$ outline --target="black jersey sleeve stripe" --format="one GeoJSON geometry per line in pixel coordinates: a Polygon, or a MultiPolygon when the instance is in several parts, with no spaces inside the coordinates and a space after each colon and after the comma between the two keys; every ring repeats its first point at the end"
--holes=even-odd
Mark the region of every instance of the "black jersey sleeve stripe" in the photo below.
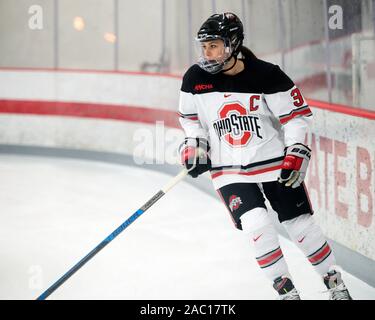
{"type": "Polygon", "coordinates": [[[196,116],[197,116],[197,113],[187,114],[183,114],[185,113],[178,112],[179,115],[183,117],[196,116]]]}
{"type": "Polygon", "coordinates": [[[186,119],[192,120],[195,121],[199,120],[198,115],[199,114],[183,114],[179,112],[178,114],[181,118],[186,119]]]}

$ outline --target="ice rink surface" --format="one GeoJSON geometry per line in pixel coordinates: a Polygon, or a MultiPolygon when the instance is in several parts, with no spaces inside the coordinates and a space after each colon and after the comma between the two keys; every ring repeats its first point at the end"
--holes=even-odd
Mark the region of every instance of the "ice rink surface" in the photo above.
{"type": "MultiPolygon", "coordinates": [[[[138,209],[172,178],[168,175],[138,168],[90,161],[36,157],[0,155],[0,299],[34,299],[51,285],[138,209]]],[[[52,295],[49,299],[257,299],[277,299],[276,292],[257,266],[250,243],[243,233],[235,229],[224,206],[220,201],[200,191],[185,181],[182,181],[100,252],[52,295]]],[[[296,286],[303,299],[327,299],[328,295],[320,279],[301,252],[289,240],[280,237],[281,245],[296,286]]],[[[343,277],[354,299],[375,299],[375,289],[344,271],[343,277]]]]}

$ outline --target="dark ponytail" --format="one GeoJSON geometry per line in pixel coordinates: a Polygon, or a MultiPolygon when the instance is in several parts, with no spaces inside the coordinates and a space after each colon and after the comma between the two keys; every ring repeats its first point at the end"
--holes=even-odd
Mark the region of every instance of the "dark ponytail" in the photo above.
{"type": "Polygon", "coordinates": [[[246,60],[250,60],[257,59],[257,58],[253,52],[248,48],[242,45],[240,48],[240,53],[241,53],[243,58],[246,60]]]}

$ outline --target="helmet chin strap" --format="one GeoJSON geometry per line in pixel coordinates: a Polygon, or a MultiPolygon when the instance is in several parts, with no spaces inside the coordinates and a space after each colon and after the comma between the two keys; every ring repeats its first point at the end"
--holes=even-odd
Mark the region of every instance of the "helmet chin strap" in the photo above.
{"type": "MultiPolygon", "coordinates": [[[[234,58],[235,60],[233,65],[229,68],[224,70],[223,68],[222,72],[226,72],[234,68],[237,62],[237,56],[234,56],[234,58]]],[[[230,56],[229,60],[231,58],[230,56]]]]}

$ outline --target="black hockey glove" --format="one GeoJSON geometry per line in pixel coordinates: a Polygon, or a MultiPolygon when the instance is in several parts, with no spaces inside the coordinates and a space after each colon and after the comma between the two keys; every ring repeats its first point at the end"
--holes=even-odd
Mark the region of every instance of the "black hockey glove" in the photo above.
{"type": "Polygon", "coordinates": [[[280,175],[278,179],[279,182],[284,184],[284,182],[286,187],[298,188],[303,181],[305,177],[309,161],[311,157],[311,150],[306,146],[302,144],[297,143],[285,149],[285,157],[283,161],[280,175]]]}
{"type": "Polygon", "coordinates": [[[184,142],[180,145],[181,163],[185,166],[188,171],[189,175],[194,178],[207,171],[211,168],[211,162],[208,153],[209,149],[209,145],[207,140],[203,138],[185,138],[184,142]]]}

